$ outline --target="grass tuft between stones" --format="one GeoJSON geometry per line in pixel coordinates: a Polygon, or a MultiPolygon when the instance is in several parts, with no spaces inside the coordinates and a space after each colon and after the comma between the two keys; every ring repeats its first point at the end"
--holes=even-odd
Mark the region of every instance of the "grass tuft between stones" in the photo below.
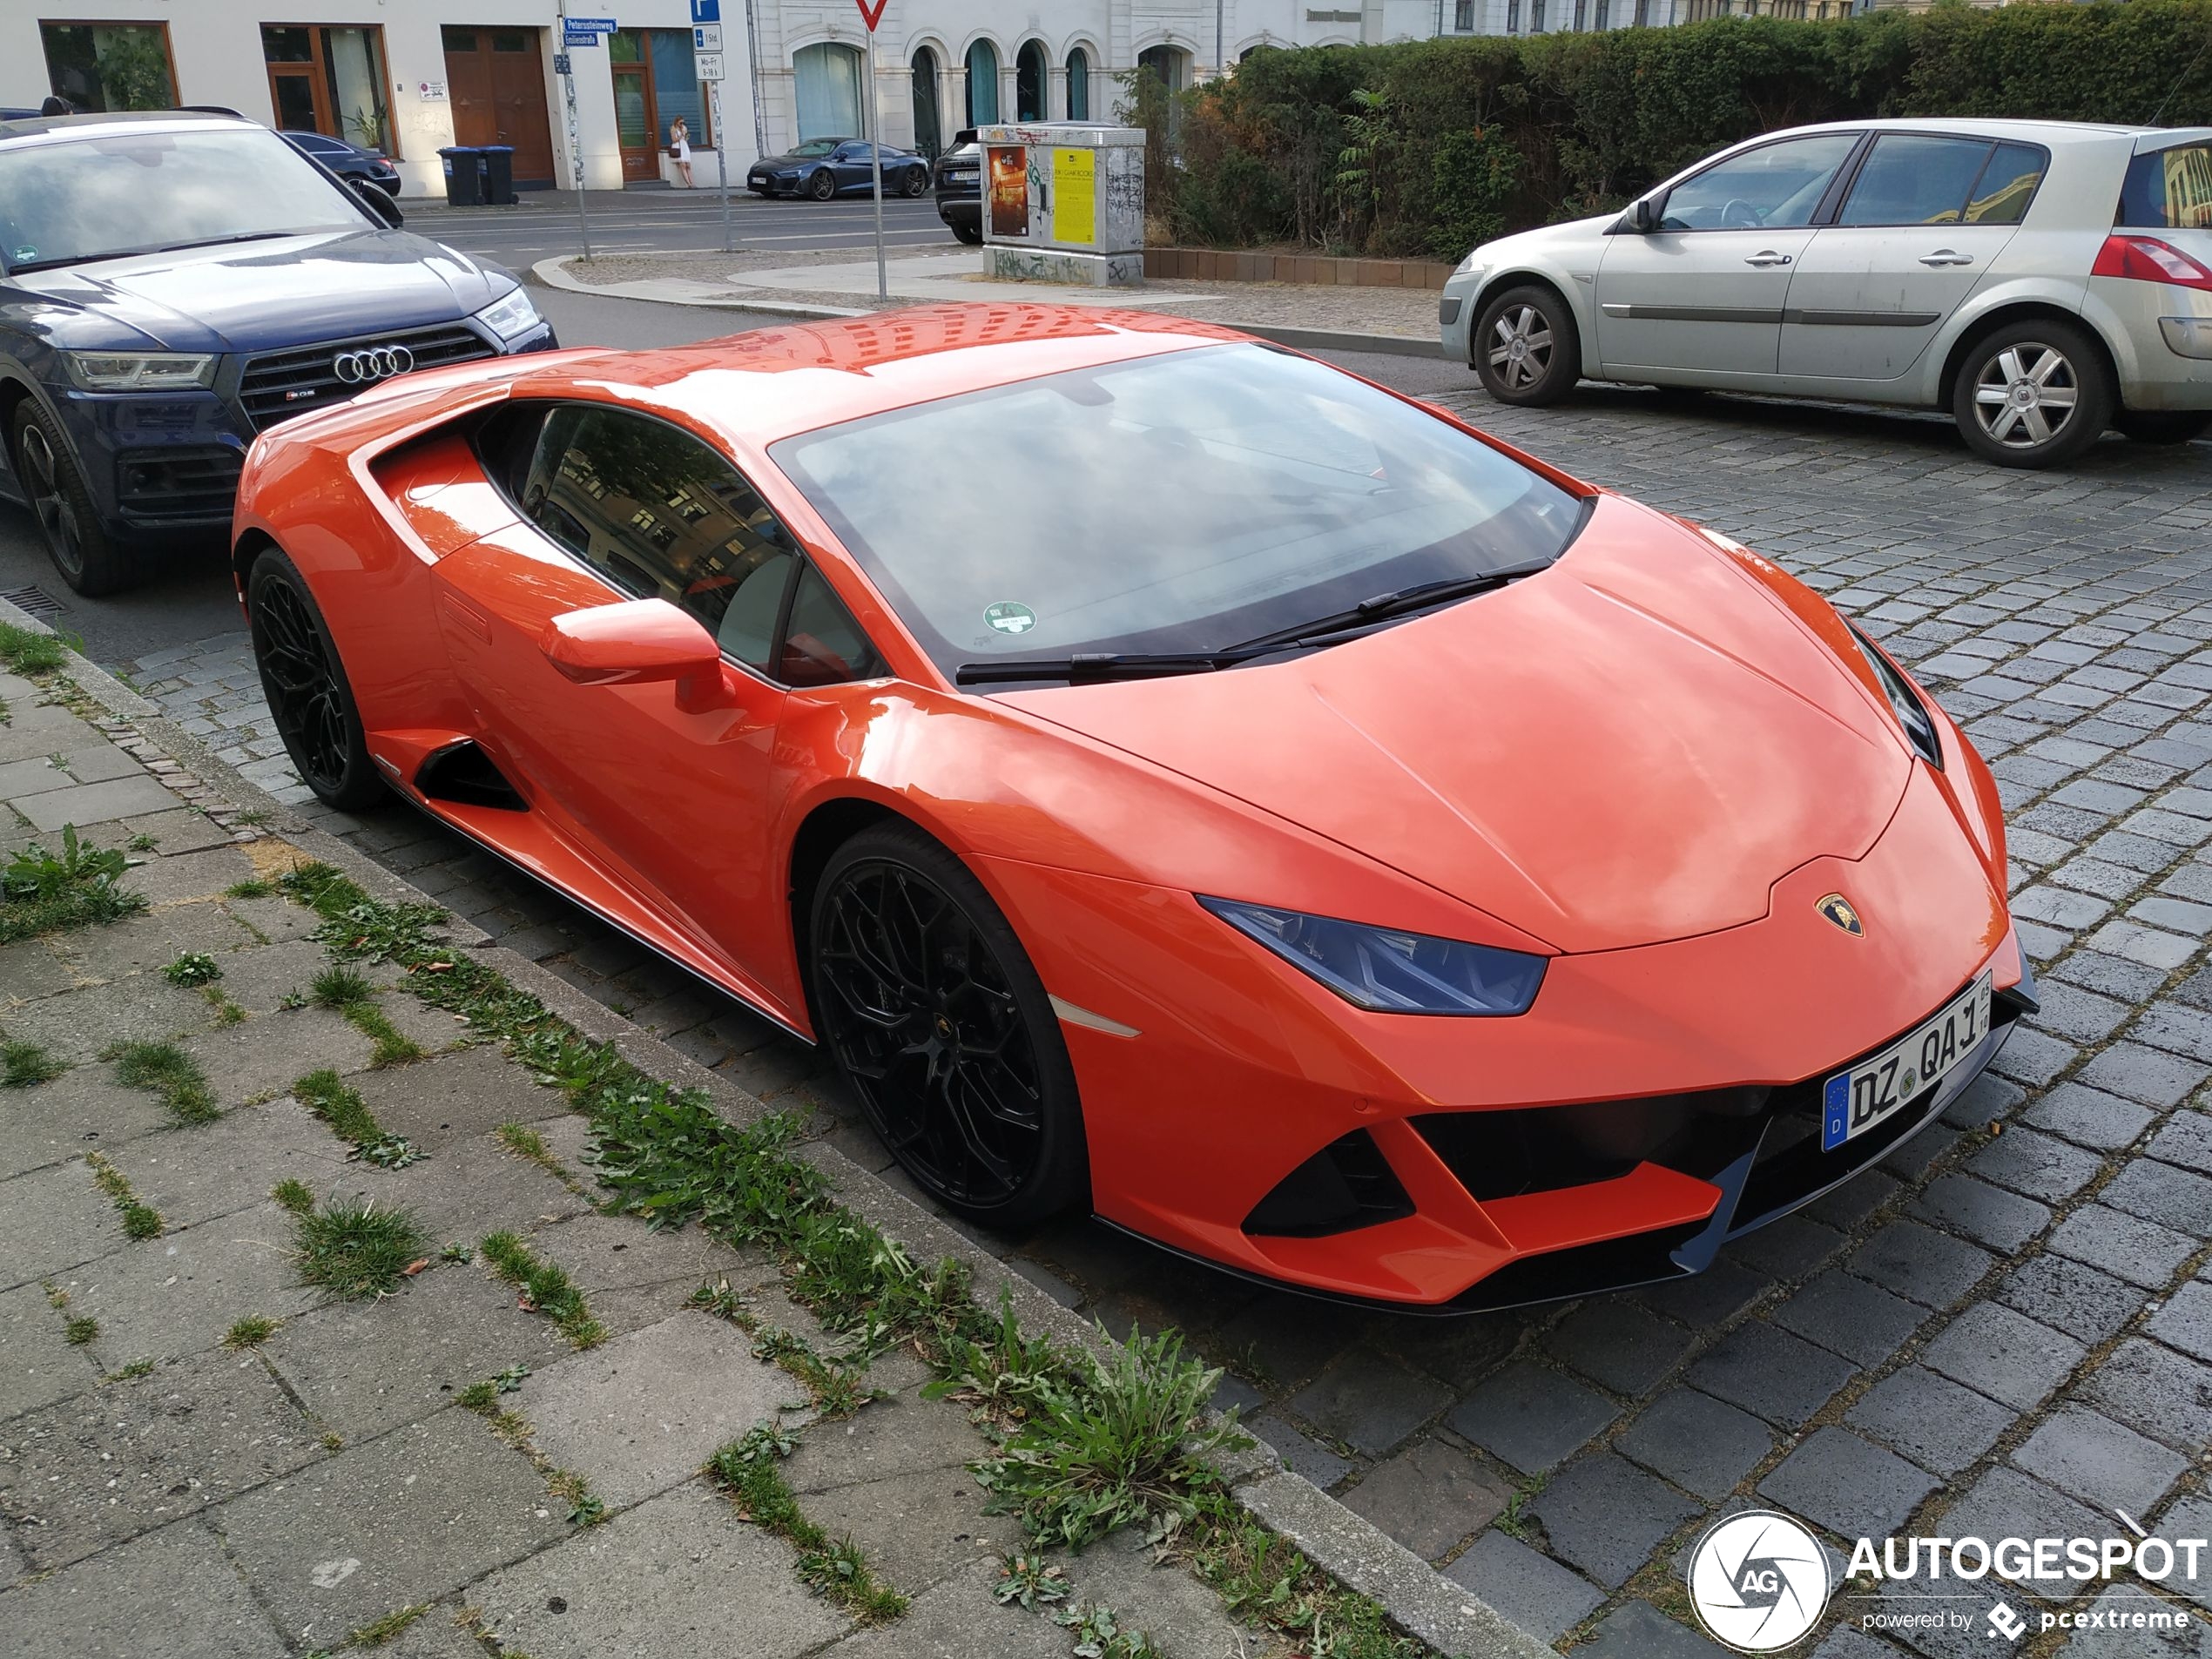
{"type": "Polygon", "coordinates": [[[361,1095],[345,1083],[334,1069],[324,1068],[303,1076],[292,1083],[291,1093],[294,1098],[354,1147],[353,1156],[391,1170],[403,1168],[428,1156],[405,1137],[383,1130],[361,1095]]]}
{"type": "Polygon", "coordinates": [[[409,1266],[424,1253],[424,1239],[412,1215],[403,1209],[380,1207],[373,1202],[333,1199],[296,1215],[296,1253],[301,1281],[354,1299],[390,1292],[399,1285],[409,1266]]]}
{"type": "Polygon", "coordinates": [[[877,1582],[859,1546],[848,1535],[833,1539],[805,1514],[777,1464],[797,1447],[795,1437],[765,1423],[718,1448],[705,1469],[751,1521],[791,1541],[798,1554],[796,1567],[800,1576],[815,1593],[844,1607],[860,1624],[872,1624],[899,1617],[909,1604],[903,1595],[877,1582]]]}
{"type": "Polygon", "coordinates": [[[10,1041],[0,1044],[0,1087],[22,1088],[33,1086],[58,1077],[68,1069],[39,1044],[27,1041],[10,1041]]]}
{"type": "Polygon", "coordinates": [[[281,1207],[296,1215],[312,1211],[315,1202],[311,1190],[303,1183],[294,1178],[288,1177],[280,1181],[272,1189],[270,1196],[281,1207]]]}
{"type": "Polygon", "coordinates": [[[65,662],[66,651],[60,638],[10,624],[0,623],[0,655],[12,670],[24,675],[36,675],[60,669],[65,662]]]}
{"type": "Polygon", "coordinates": [[[113,1062],[117,1081],[125,1086],[148,1090],[159,1096],[180,1123],[197,1124],[212,1122],[221,1115],[204,1072],[192,1056],[174,1042],[124,1042],[107,1049],[102,1057],[113,1062]]]}
{"type": "Polygon", "coordinates": [[[526,1310],[544,1313],[576,1348],[586,1350],[605,1341],[606,1331],[590,1314],[583,1294],[559,1265],[539,1259],[516,1233],[502,1231],[486,1237],[477,1248],[496,1276],[520,1290],[526,1310]]]}
{"type": "Polygon", "coordinates": [[[114,922],[146,908],[145,896],[118,886],[129,863],[121,850],[92,847],[79,841],[74,825],[64,827],[61,852],[54,853],[36,844],[17,853],[0,872],[0,944],[77,927],[114,922]]]}
{"type": "Polygon", "coordinates": [[[233,1324],[221,1339],[222,1345],[234,1351],[241,1351],[255,1347],[268,1340],[281,1327],[282,1320],[259,1315],[247,1315],[240,1318],[233,1324]]]}
{"type": "Polygon", "coordinates": [[[86,1154],[87,1165],[92,1170],[95,1183],[114,1204],[121,1217],[125,1236],[136,1241],[158,1237],[165,1227],[159,1213],[139,1200],[128,1180],[102,1152],[96,1151],[86,1154]]]}

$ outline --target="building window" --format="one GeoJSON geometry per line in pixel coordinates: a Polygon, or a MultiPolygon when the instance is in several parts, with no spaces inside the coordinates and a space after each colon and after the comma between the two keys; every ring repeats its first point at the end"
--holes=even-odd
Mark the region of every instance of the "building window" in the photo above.
{"type": "Polygon", "coordinates": [[[941,152],[943,138],[940,109],[940,63],[936,50],[927,44],[917,47],[911,63],[911,110],[916,152],[934,160],[941,152]]]}
{"type": "Polygon", "coordinates": [[[1649,26],[1649,0],[1635,0],[1634,17],[1634,24],[1638,27],[1649,26]]]}
{"type": "Polygon", "coordinates": [[[1531,33],[1541,33],[1546,30],[1546,0],[1531,0],[1531,33]]]}
{"type": "Polygon", "coordinates": [[[1517,34],[1521,30],[1521,0],[1507,0],[1507,34],[1517,34]]]}
{"type": "Polygon", "coordinates": [[[1610,25],[1610,0],[1595,0],[1595,29],[1601,31],[1607,30],[1610,25]]]}
{"type": "Polygon", "coordinates": [[[1575,0],[1572,25],[1574,31],[1584,31],[1588,26],[1588,0],[1575,0]]]}
{"type": "Polygon", "coordinates": [[[50,91],[70,101],[79,111],[93,112],[169,108],[177,103],[165,24],[40,24],[50,91]]]}
{"type": "Polygon", "coordinates": [[[375,26],[262,25],[261,36],[276,125],[280,130],[307,131],[395,155],[381,29],[375,26]]]}
{"type": "Polygon", "coordinates": [[[1015,80],[1016,120],[1022,122],[1043,121],[1046,118],[1046,87],[1048,80],[1048,62],[1043,46],[1034,40],[1024,44],[1017,51],[1015,80]]]}
{"type": "Polygon", "coordinates": [[[862,71],[860,53],[852,47],[825,42],[799,50],[793,57],[799,139],[802,141],[817,138],[852,138],[863,132],[861,101],[862,71]]]}
{"type": "Polygon", "coordinates": [[[1070,50],[1066,63],[1067,85],[1067,116],[1070,121],[1088,121],[1090,118],[1089,83],[1090,67],[1089,54],[1084,48],[1076,47],[1070,50]]]}
{"type": "Polygon", "coordinates": [[[978,40],[970,46],[966,57],[967,101],[967,125],[974,128],[999,122],[999,59],[995,47],[988,40],[978,40]]]}
{"type": "Polygon", "coordinates": [[[1474,28],[1474,0],[1455,0],[1453,28],[1457,33],[1471,33],[1474,28]]]}

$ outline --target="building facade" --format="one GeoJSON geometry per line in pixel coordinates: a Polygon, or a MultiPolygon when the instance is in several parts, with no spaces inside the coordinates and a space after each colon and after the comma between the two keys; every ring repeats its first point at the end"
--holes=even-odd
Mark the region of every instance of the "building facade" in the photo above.
{"type": "Polygon", "coordinates": [[[871,84],[885,140],[934,153],[961,128],[993,121],[1115,118],[1127,73],[1149,65],[1173,89],[1209,78],[1258,47],[1371,43],[1456,34],[1517,34],[1668,24],[1731,6],[1821,17],[1847,0],[888,0],[875,37],[871,78],[868,38],[853,0],[10,0],[0,8],[0,107],[34,108],[54,92],[88,110],[216,105],[280,127],[314,131],[383,150],[397,162],[408,196],[442,193],[442,146],[511,145],[518,185],[573,186],[578,173],[595,190],[668,180],[669,125],[681,116],[691,138],[696,182],[712,185],[721,148],[734,181],[754,158],[809,138],[867,132],[871,84]],[[719,13],[721,82],[703,81],[694,9],[719,13]],[[616,23],[585,44],[564,44],[563,15],[616,23]]]}

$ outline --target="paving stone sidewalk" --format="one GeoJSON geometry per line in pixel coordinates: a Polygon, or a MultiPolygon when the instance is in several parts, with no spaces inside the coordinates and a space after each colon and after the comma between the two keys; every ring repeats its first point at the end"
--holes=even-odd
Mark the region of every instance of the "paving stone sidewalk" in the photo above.
{"type": "MultiPolygon", "coordinates": [[[[2204,1533],[2212,1419],[2212,445],[2152,449],[2109,438],[2071,470],[2029,475],[1981,466],[1942,421],[1719,397],[1683,402],[1590,388],[1560,409],[1521,412],[1489,404],[1471,388],[1440,401],[1568,470],[1736,535],[1817,585],[1912,664],[1972,732],[2003,780],[2021,930],[2043,982],[2045,1012],[2016,1034],[1995,1074],[1886,1166],[1727,1252],[1708,1275],[1664,1290],[1443,1323],[1336,1309],[1225,1279],[1084,1223],[983,1242],[1069,1304],[1117,1329],[1174,1323],[1234,1373],[1224,1387],[1289,1460],[1440,1568],[1547,1637],[1604,1656],[1716,1652],[1685,1624],[1677,1558],[1714,1515],[1746,1504],[1793,1509],[1843,1539],[1862,1531],[2119,1532],[2116,1511],[2152,1531],[2204,1533]]],[[[856,1157],[884,1162],[813,1054],[424,820],[396,811],[352,819],[313,810],[314,820],[425,887],[504,942],[615,1005],[690,1055],[765,1098],[818,1106],[825,1132],[856,1157]]],[[[248,743],[258,732],[242,640],[231,637],[132,671],[163,706],[248,743]]],[[[2031,1637],[2017,1652],[2076,1656],[2201,1650],[2090,1631],[2031,1637]]],[[[1868,1603],[1838,1600],[1820,1659],[1864,1659],[1898,1649],[1846,1629],[1868,1603]]],[[[1993,1651],[1980,1629],[1912,1635],[1927,1656],[1993,1651]]],[[[2029,1615],[2089,1602],[2055,1583],[2016,1602],[2029,1615]]]]}
{"type": "MultiPolygon", "coordinates": [[[[25,1659],[240,1659],[335,1649],[366,1629],[406,1659],[516,1655],[946,1659],[978,1653],[1062,1659],[1075,1638],[1042,1615],[997,1603],[998,1557],[1021,1541],[963,1467],[987,1449],[961,1405],[922,1399],[923,1364],[903,1349],[876,1359],[868,1375],[888,1395],[846,1421],[814,1421],[800,1386],[733,1324],[685,1303],[702,1283],[727,1283],[764,1325],[835,1349],[764,1258],[593,1208],[583,1122],[527,1069],[404,989],[397,969],[368,970],[383,1015],[423,1056],[380,1068],[371,1032],[308,995],[328,957],[312,913],[267,887],[301,855],[225,808],[126,725],[48,700],[25,679],[0,674],[0,797],[19,821],[0,835],[0,859],[73,825],[91,846],[131,850],[126,887],[149,901],[135,917],[0,946],[0,1021],[11,1080],[0,1099],[0,1650],[25,1659]],[[745,1520],[699,1471],[717,1447],[765,1420],[801,1437],[783,1471],[809,1520],[860,1545],[879,1578],[913,1600],[903,1617],[868,1629],[806,1588],[792,1544],[745,1520]],[[304,1285],[286,1181],[322,1200],[408,1211],[421,1224],[424,1258],[393,1293],[351,1300],[304,1285]],[[580,1348],[489,1272],[479,1241],[502,1228],[571,1277],[605,1339],[580,1348]],[[301,1103],[341,1082],[420,1158],[379,1168],[301,1103]],[[190,1108],[123,1082],[115,1044],[161,1042],[207,1092],[190,1108]],[[493,1379],[501,1420],[464,1404],[465,1391],[493,1379]]],[[[1192,1575],[1112,1539],[1064,1563],[1077,1597],[1106,1604],[1175,1659],[1269,1651],[1192,1575]]]]}

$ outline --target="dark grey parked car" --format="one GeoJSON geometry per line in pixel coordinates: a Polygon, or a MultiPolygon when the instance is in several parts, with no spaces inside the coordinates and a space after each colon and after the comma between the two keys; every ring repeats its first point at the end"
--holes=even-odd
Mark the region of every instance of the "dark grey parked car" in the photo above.
{"type": "Polygon", "coordinates": [[[981,215],[981,176],[982,152],[974,129],[964,129],[954,133],[954,146],[939,158],[934,169],[934,196],[940,217],[961,242],[977,246],[983,240],[981,215]]]}

